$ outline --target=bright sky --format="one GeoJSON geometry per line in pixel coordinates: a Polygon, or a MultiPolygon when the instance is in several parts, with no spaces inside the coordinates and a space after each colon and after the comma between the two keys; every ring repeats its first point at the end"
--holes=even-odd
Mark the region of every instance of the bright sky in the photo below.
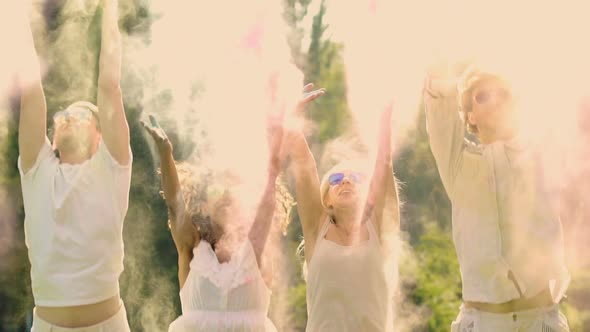
{"type": "Polygon", "coordinates": [[[392,97],[396,101],[398,122],[409,124],[414,117],[425,67],[440,58],[454,61],[474,57],[479,63],[496,68],[510,78],[517,88],[522,100],[522,108],[529,123],[556,128],[565,135],[572,126],[579,96],[590,93],[590,46],[587,42],[590,25],[587,15],[590,11],[590,3],[586,1],[543,2],[535,1],[485,1],[481,0],[451,1],[420,0],[414,1],[380,0],[342,1],[328,1],[329,34],[336,40],[345,43],[346,60],[350,73],[350,100],[353,111],[365,114],[367,105],[375,107],[392,97]]]}

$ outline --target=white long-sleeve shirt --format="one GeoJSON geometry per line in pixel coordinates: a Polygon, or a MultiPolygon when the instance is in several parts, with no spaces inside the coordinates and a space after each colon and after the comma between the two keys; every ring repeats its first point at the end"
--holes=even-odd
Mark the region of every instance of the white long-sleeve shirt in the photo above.
{"type": "Polygon", "coordinates": [[[437,98],[425,96],[427,126],[431,148],[443,183],[452,204],[452,218],[453,238],[460,266],[464,300],[491,303],[501,303],[522,297],[531,297],[549,287],[555,302],[559,301],[567,288],[570,277],[565,265],[563,235],[557,204],[559,194],[545,180],[544,168],[539,157],[530,146],[516,139],[483,145],[476,145],[465,140],[465,126],[458,113],[457,99],[453,96],[437,98]]]}

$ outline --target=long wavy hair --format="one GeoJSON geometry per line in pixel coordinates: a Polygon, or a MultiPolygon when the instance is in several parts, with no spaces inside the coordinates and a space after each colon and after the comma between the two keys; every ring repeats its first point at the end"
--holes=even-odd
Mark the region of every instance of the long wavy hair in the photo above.
{"type": "MultiPolygon", "coordinates": [[[[215,221],[211,217],[210,213],[206,208],[207,204],[214,200],[224,191],[230,189],[230,185],[220,180],[218,173],[206,167],[198,167],[188,162],[177,162],[176,166],[182,193],[186,213],[185,218],[189,218],[195,227],[199,232],[201,239],[207,241],[214,247],[218,240],[213,231],[215,221]],[[212,191],[216,192],[212,195],[212,191]]],[[[273,224],[278,226],[282,234],[285,235],[287,227],[291,219],[292,206],[295,206],[294,200],[288,189],[282,176],[279,176],[275,184],[276,194],[276,206],[273,220],[273,224]]],[[[160,191],[160,195],[166,200],[163,191],[160,191]]],[[[232,229],[232,231],[246,231],[241,229],[232,229]]]]}

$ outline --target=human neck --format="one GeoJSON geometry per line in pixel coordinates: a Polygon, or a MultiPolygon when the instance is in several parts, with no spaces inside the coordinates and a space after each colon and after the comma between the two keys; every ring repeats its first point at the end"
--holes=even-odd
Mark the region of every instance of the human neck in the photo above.
{"type": "Polygon", "coordinates": [[[64,164],[70,164],[74,165],[83,163],[84,162],[89,159],[91,155],[90,155],[89,151],[78,151],[66,153],[64,153],[60,151],[60,163],[64,164]]]}
{"type": "Polygon", "coordinates": [[[337,226],[348,234],[360,232],[361,222],[361,216],[358,209],[336,211],[333,216],[334,219],[337,226]]]}
{"type": "Polygon", "coordinates": [[[478,134],[478,138],[481,143],[485,145],[492,144],[498,141],[508,141],[516,137],[516,132],[514,131],[498,132],[488,132],[482,131],[478,134]]]}

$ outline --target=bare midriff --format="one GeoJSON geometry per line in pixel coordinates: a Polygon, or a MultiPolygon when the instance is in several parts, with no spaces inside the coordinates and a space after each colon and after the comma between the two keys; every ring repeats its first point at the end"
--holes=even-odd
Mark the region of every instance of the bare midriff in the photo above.
{"type": "Polygon", "coordinates": [[[468,301],[464,302],[466,308],[471,308],[486,312],[503,314],[501,313],[509,313],[528,310],[550,306],[554,304],[549,288],[547,288],[531,298],[520,298],[502,303],[494,303],[474,302],[468,301]]]}
{"type": "Polygon", "coordinates": [[[92,326],[107,320],[116,314],[119,310],[121,305],[119,295],[116,295],[106,300],[92,304],[75,306],[55,307],[50,307],[36,306],[35,312],[38,317],[51,324],[62,327],[72,328],[92,326]]]}

